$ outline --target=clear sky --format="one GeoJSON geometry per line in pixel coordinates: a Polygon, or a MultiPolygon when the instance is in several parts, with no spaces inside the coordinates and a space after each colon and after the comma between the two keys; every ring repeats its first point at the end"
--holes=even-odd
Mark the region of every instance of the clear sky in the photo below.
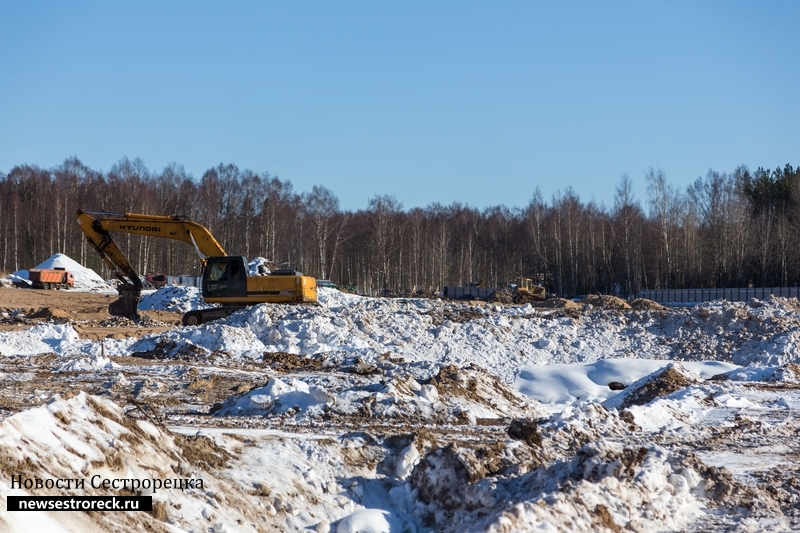
{"type": "Polygon", "coordinates": [[[343,209],[361,209],[376,194],[394,195],[406,208],[460,202],[477,207],[527,205],[537,185],[547,198],[570,185],[583,200],[611,203],[622,173],[629,173],[639,200],[644,200],[644,175],[649,167],[662,169],[671,183],[683,188],[710,169],[729,172],[739,165],[773,167],[800,163],[800,2],[712,1],[624,2],[446,1],[227,1],[0,1],[0,172],[25,163],[51,168],[74,154],[90,167],[104,172],[123,157],[140,157],[152,171],[176,161],[197,179],[211,166],[230,163],[290,180],[300,193],[320,184],[336,193],[343,209]]]}

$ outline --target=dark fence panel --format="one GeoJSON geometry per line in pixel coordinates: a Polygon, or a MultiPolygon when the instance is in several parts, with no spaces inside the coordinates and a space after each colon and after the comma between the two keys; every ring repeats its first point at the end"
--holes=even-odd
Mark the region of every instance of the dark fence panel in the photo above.
{"type": "Polygon", "coordinates": [[[684,289],[662,290],[641,290],[637,296],[664,304],[691,303],[717,300],[740,301],[747,301],[752,298],[765,299],[771,295],[783,297],[798,298],[799,287],[773,287],[769,288],[730,288],[708,289],[684,289]]]}
{"type": "Polygon", "coordinates": [[[453,299],[487,300],[497,291],[497,288],[460,287],[448,287],[446,297],[453,299]]]}

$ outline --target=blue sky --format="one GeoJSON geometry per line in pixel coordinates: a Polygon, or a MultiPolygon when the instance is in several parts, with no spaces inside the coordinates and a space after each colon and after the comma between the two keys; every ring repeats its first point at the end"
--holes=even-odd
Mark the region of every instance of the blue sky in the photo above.
{"type": "Polygon", "coordinates": [[[176,161],[197,179],[211,166],[230,163],[290,180],[300,193],[320,184],[335,192],[344,209],[362,209],[375,194],[394,195],[406,208],[459,202],[477,207],[527,205],[537,185],[547,198],[571,185],[580,198],[610,204],[622,174],[629,173],[640,201],[645,199],[644,175],[649,167],[662,169],[671,183],[682,188],[709,170],[732,171],[739,165],[773,167],[800,163],[800,2],[515,2],[200,2],[0,1],[0,172],[25,163],[51,168],[74,154],[93,169],[106,171],[123,157],[140,157],[152,171],[176,161]]]}

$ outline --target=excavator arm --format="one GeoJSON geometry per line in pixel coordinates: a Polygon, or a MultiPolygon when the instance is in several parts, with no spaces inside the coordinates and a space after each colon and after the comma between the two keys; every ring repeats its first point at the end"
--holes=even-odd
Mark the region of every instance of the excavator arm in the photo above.
{"type": "Polygon", "coordinates": [[[143,284],[139,276],[113,239],[111,232],[116,232],[179,240],[193,245],[197,251],[204,268],[207,257],[227,255],[222,246],[204,226],[177,216],[164,216],[127,213],[113,213],[79,210],[76,220],[90,243],[113,273],[122,282],[118,287],[120,298],[109,306],[109,312],[115,316],[122,316],[138,319],[137,307],[143,284]]]}

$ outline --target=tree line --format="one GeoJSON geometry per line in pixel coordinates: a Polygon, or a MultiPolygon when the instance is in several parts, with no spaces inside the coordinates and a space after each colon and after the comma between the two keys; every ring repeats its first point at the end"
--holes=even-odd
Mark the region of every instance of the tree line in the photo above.
{"type": "MultiPolygon", "coordinates": [[[[364,293],[421,291],[430,292],[483,280],[485,285],[499,287],[518,277],[538,279],[552,294],[567,297],[594,292],[633,297],[642,289],[695,288],[796,285],[800,277],[800,244],[796,237],[800,223],[800,168],[750,169],[742,166],[729,173],[710,170],[684,190],[671,184],[660,169],[646,171],[647,196],[642,202],[634,196],[630,175],[620,177],[611,206],[583,201],[571,187],[546,199],[536,187],[527,206],[510,208],[503,205],[480,209],[458,203],[406,209],[394,196],[379,195],[370,199],[365,210],[343,211],[333,191],[317,185],[309,192],[297,192],[289,180],[224,163],[208,170],[197,181],[175,162],[158,171],[149,170],[140,159],[123,158],[105,173],[90,169],[75,156],[50,169],[21,164],[0,175],[0,272],[30,268],[59,251],[107,277],[111,276],[74,221],[77,209],[185,216],[208,227],[229,254],[268,258],[278,268],[292,268],[321,279],[329,279],[364,293]]],[[[196,251],[177,241],[120,234],[114,237],[138,272],[161,272],[173,275],[200,275],[196,251]]]]}

